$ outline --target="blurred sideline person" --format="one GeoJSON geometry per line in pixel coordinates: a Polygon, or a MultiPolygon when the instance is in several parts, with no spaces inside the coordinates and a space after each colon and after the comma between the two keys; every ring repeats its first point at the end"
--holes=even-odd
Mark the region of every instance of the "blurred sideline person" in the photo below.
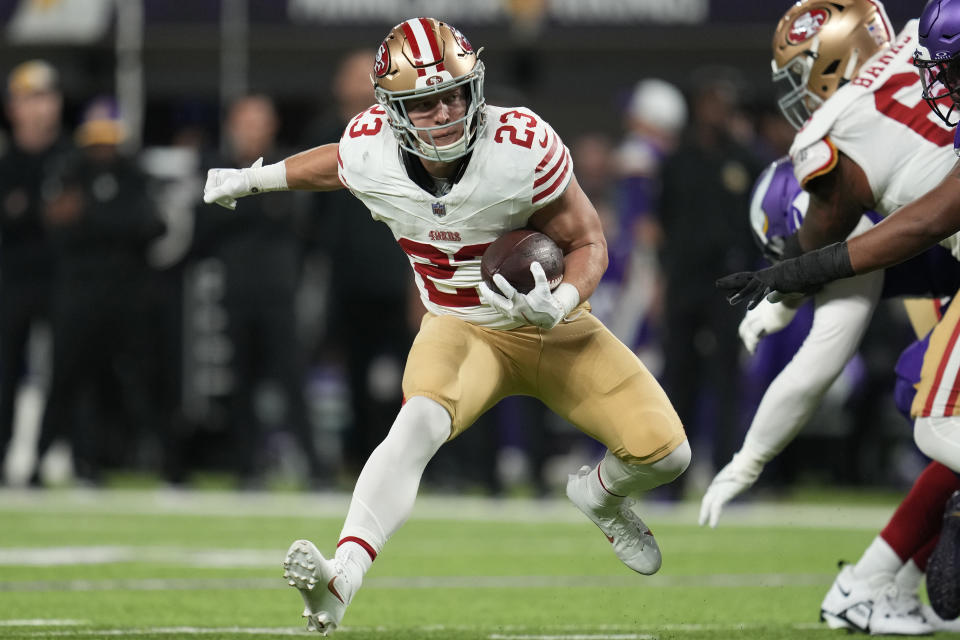
{"type": "MultiPolygon", "coordinates": [[[[815,293],[813,321],[807,338],[765,392],[741,448],[732,461],[716,475],[702,500],[699,523],[716,527],[725,504],[754,484],[765,466],[798,435],[830,387],[855,354],[881,298],[903,296],[939,298],[952,295],[960,285],[960,264],[944,249],[937,246],[899,266],[830,285],[815,293]]],[[[846,567],[822,605],[822,614],[833,627],[849,619],[874,633],[925,634],[948,628],[942,620],[922,610],[916,591],[939,531],[940,517],[947,498],[960,487],[960,480],[942,465],[931,463],[861,563],[846,567]],[[850,582],[849,573],[870,584],[875,594],[871,610],[863,607],[837,611],[838,586],[850,582]],[[885,558],[894,553],[899,561],[891,563],[890,570],[877,570],[873,561],[875,554],[885,558]],[[902,588],[890,588],[902,579],[902,588]],[[912,575],[913,589],[906,588],[912,575]]],[[[755,236],[767,259],[776,262],[781,254],[784,238],[795,232],[804,217],[809,197],[796,180],[788,157],[770,165],[757,182],[749,213],[755,236]]],[[[748,312],[739,329],[746,348],[753,354],[759,341],[790,324],[797,307],[793,304],[764,302],[748,312]]],[[[923,343],[909,348],[896,366],[906,383],[898,387],[897,406],[908,419],[913,393],[912,381],[919,376],[923,343]]],[[[930,317],[921,330],[921,339],[934,324],[934,302],[929,301],[930,317]]],[[[865,215],[856,229],[869,228],[878,216],[872,211],[865,215]]]]}
{"type": "MultiPolygon", "coordinates": [[[[675,152],[667,157],[661,168],[662,188],[657,208],[663,233],[660,258],[664,280],[664,362],[663,383],[695,445],[708,446],[711,453],[698,461],[709,473],[720,467],[732,452],[740,430],[740,350],[736,341],[739,313],[733,313],[702,274],[723,272],[729,264],[750,264],[754,250],[749,228],[742,212],[748,209],[751,184],[763,168],[757,158],[731,132],[739,105],[739,91],[731,74],[703,69],[692,102],[692,118],[675,152]]],[[[680,497],[682,483],[674,483],[665,489],[680,497]]]]}
{"type": "Polygon", "coordinates": [[[32,329],[49,320],[49,304],[54,268],[54,256],[43,222],[41,188],[57,157],[69,150],[71,145],[61,128],[62,97],[59,88],[57,71],[44,60],[31,60],[16,66],[7,77],[5,109],[11,128],[10,144],[0,157],[0,486],[4,483],[3,465],[13,433],[16,398],[20,384],[30,372],[27,349],[32,329]]]}
{"type": "MultiPolygon", "coordinates": [[[[784,239],[781,255],[787,258],[849,236],[868,209],[886,216],[940,184],[932,193],[849,241],[849,247],[864,246],[859,237],[883,240],[865,253],[873,263],[856,271],[861,274],[900,262],[949,234],[929,231],[941,227],[950,195],[953,132],[912,97],[952,77],[944,71],[951,56],[958,52],[950,34],[960,23],[956,3],[934,1],[928,4],[920,20],[910,21],[894,39],[881,4],[859,0],[848,5],[843,18],[831,19],[832,4],[813,2],[800,3],[783,16],[774,38],[774,81],[785,88],[779,107],[799,130],[790,151],[797,180],[810,193],[809,207],[797,234],[784,239]],[[815,33],[808,27],[815,12],[827,12],[815,33]],[[904,223],[895,237],[883,232],[898,228],[897,222],[904,223]],[[920,76],[912,63],[929,67],[920,76]],[[941,10],[952,4],[953,15],[941,10]]],[[[912,408],[915,440],[922,452],[953,470],[960,471],[960,446],[944,427],[953,411],[948,400],[956,382],[953,375],[944,375],[951,351],[948,345],[960,308],[953,303],[931,336],[912,408]]],[[[754,308],[769,288],[787,292],[809,292],[834,278],[854,275],[857,253],[846,253],[846,244],[835,244],[797,259],[786,259],[756,274],[745,272],[723,278],[716,284],[731,291],[731,303],[747,298],[754,308]]],[[[880,538],[857,564],[842,571],[822,607],[832,625],[872,629],[874,620],[857,612],[872,608],[883,573],[888,578],[907,560],[880,538]]],[[[939,574],[935,552],[927,566],[928,592],[939,616],[930,580],[939,574]]],[[[941,83],[931,98],[934,107],[950,103],[941,83]]],[[[744,455],[731,462],[739,475],[752,465],[744,455]]],[[[956,574],[950,571],[946,581],[956,584],[956,574]]]]}
{"type": "Polygon", "coordinates": [[[618,177],[619,214],[618,218],[619,238],[610,248],[612,266],[618,263],[623,290],[608,327],[625,343],[636,350],[646,342],[644,333],[651,331],[662,313],[662,279],[658,257],[663,239],[657,209],[661,188],[661,168],[666,157],[674,151],[687,121],[686,99],[677,87],[663,80],[651,78],[642,80],[635,85],[625,115],[627,133],[616,151],[616,169],[618,177]]]}
{"type": "MultiPolygon", "coordinates": [[[[356,477],[364,462],[383,437],[402,399],[399,381],[405,356],[410,346],[415,328],[406,321],[411,285],[408,274],[407,259],[385,226],[372,219],[363,203],[346,191],[315,193],[311,221],[318,248],[329,260],[329,289],[324,350],[342,360],[346,370],[352,418],[344,437],[345,466],[356,477]]],[[[339,64],[331,90],[334,101],[332,108],[309,132],[308,146],[338,142],[351,118],[375,104],[370,64],[375,52],[370,49],[349,53],[339,64]]]]}
{"type": "Polygon", "coordinates": [[[63,435],[70,440],[76,478],[95,485],[101,481],[101,462],[105,447],[116,441],[103,431],[104,418],[114,408],[124,412],[123,430],[138,427],[150,408],[132,406],[147,392],[143,387],[137,349],[143,347],[140,306],[149,268],[146,257],[146,246],[166,230],[148,194],[147,178],[132,159],[120,154],[118,147],[127,133],[113,98],[99,98],[88,104],[74,138],[79,151],[64,159],[45,186],[45,219],[58,256],[53,301],[53,372],[38,444],[37,467],[30,482],[40,485],[39,464],[53,442],[63,435]]]}
{"type": "Polygon", "coordinates": [[[637,573],[652,574],[662,562],[657,541],[624,499],[675,479],[689,464],[690,450],[681,424],[667,397],[640,361],[590,314],[587,301],[606,267],[606,248],[597,214],[574,178],[568,151],[552,128],[529,109],[486,106],[483,91],[484,67],[468,40],[457,29],[431,18],[414,18],[395,26],[380,46],[373,63],[378,105],[355,116],[338,145],[324,145],[263,168],[210,170],[203,199],[233,208],[238,197],[272,190],[348,188],[389,226],[409,257],[427,313],[409,354],[403,380],[404,404],[388,434],[361,470],[334,558],[328,560],[307,540],[294,541],[287,554],[284,577],[302,593],[309,628],[325,633],[337,627],[371,563],[410,514],[424,468],[442,444],[468,428],[478,416],[507,395],[530,394],[609,448],[600,463],[569,477],[567,496],[600,528],[621,560],[637,573]],[[539,264],[530,266],[537,285],[528,294],[519,293],[498,274],[494,281],[499,293],[480,281],[479,259],[487,246],[506,231],[531,226],[551,236],[566,253],[564,281],[552,291],[539,264]]]}
{"type": "MultiPolygon", "coordinates": [[[[195,254],[215,257],[225,269],[224,307],[226,312],[226,333],[231,345],[230,369],[233,383],[227,399],[232,460],[241,488],[253,489],[263,487],[263,455],[267,425],[288,429],[297,438],[313,487],[325,484],[327,475],[319,463],[306,406],[304,361],[296,324],[296,297],[302,261],[302,219],[305,212],[304,201],[294,193],[253,201],[235,213],[200,205],[196,210],[195,254]]],[[[282,157],[275,145],[279,122],[272,99],[257,93],[237,99],[228,107],[224,131],[228,156],[215,162],[247,166],[268,157],[282,157]]]]}

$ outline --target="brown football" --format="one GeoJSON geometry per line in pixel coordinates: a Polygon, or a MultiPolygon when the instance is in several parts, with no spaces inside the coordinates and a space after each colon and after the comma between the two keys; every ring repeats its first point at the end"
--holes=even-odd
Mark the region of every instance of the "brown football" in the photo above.
{"type": "Polygon", "coordinates": [[[529,266],[535,261],[540,263],[550,284],[551,290],[561,283],[564,272],[564,253],[553,240],[543,233],[528,229],[519,229],[507,233],[501,236],[488,247],[481,258],[481,277],[494,292],[501,292],[492,279],[494,274],[499,273],[521,293],[527,293],[534,288],[534,280],[529,266]]]}

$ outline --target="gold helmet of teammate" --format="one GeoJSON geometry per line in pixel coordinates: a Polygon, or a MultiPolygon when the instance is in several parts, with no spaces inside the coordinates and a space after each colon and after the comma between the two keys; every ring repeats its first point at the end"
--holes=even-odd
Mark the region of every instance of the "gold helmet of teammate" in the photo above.
{"type": "Polygon", "coordinates": [[[784,14],[777,26],[773,40],[772,72],[779,109],[797,130],[822,103],[856,74],[861,64],[893,40],[894,32],[882,4],[877,0],[800,0],[784,14]]]}
{"type": "Polygon", "coordinates": [[[485,124],[483,87],[484,67],[472,45],[455,27],[432,18],[413,18],[394,27],[381,44],[376,55],[373,77],[376,99],[386,110],[390,125],[401,147],[411,153],[430,160],[448,162],[462,157],[471,151],[479,138],[485,124]],[[407,108],[407,102],[441,95],[459,87],[465,88],[467,105],[465,116],[440,126],[418,127],[411,122],[407,108]],[[464,133],[457,141],[439,146],[432,135],[434,131],[451,127],[463,123],[464,133]]]}

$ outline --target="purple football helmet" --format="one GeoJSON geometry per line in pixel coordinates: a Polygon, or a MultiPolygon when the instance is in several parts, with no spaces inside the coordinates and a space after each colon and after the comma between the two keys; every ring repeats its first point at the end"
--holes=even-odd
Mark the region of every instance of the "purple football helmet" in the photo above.
{"type": "Polygon", "coordinates": [[[919,45],[914,54],[914,64],[919,68],[923,86],[923,97],[934,112],[949,126],[956,126],[960,118],[960,40],[960,0],[930,0],[923,10],[919,19],[919,45]]]}
{"type": "Polygon", "coordinates": [[[749,211],[750,221],[754,236],[765,258],[772,262],[778,262],[782,259],[786,238],[796,232],[802,222],[810,197],[800,186],[793,173],[793,165],[787,156],[779,159],[767,167],[754,184],[749,211]]]}

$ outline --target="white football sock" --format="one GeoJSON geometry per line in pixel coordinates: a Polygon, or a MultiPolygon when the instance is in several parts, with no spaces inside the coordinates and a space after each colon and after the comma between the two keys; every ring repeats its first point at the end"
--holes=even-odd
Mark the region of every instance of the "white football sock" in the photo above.
{"type": "Polygon", "coordinates": [[[904,563],[886,541],[878,535],[868,547],[861,557],[853,567],[853,573],[857,578],[867,580],[873,588],[879,588],[894,581],[897,573],[904,563]]]}
{"type": "Polygon", "coordinates": [[[909,559],[896,574],[895,581],[899,589],[904,593],[917,593],[924,578],[924,572],[922,572],[912,559],[909,559]]]}
{"type": "Polygon", "coordinates": [[[387,436],[368,458],[358,478],[340,537],[341,543],[336,556],[344,561],[351,560],[364,574],[387,541],[409,517],[414,504],[422,474],[428,462],[450,435],[451,421],[448,413],[438,402],[422,397],[414,397],[407,401],[401,409],[387,436]],[[369,550],[362,543],[369,545],[369,550]]]}
{"type": "Polygon", "coordinates": [[[589,498],[592,504],[598,508],[618,506],[627,496],[633,496],[669,482],[681,475],[690,463],[691,453],[688,441],[684,441],[667,456],[649,465],[626,463],[615,456],[608,450],[601,461],[591,472],[587,478],[589,498]]]}

